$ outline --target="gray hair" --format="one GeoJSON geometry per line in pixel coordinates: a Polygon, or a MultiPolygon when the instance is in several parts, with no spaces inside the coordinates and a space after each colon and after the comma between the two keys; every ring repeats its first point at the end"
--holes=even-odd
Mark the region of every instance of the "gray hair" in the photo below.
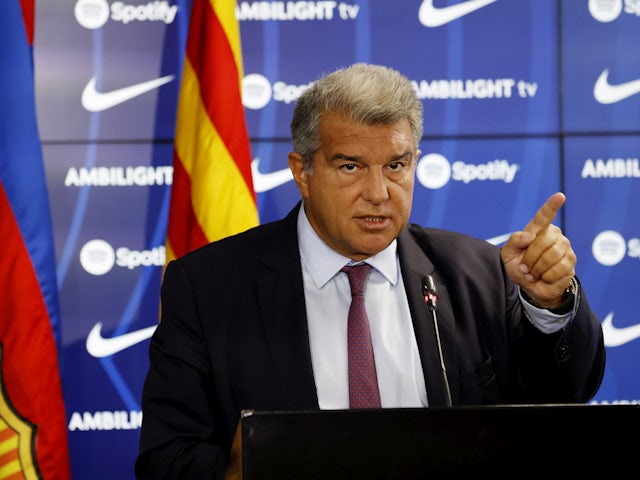
{"type": "Polygon", "coordinates": [[[319,79],[303,92],[297,101],[291,123],[291,129],[293,148],[302,158],[307,169],[311,170],[313,154],[320,148],[320,136],[319,131],[322,114],[328,112],[343,114],[352,121],[369,125],[394,125],[405,118],[409,122],[416,148],[423,135],[423,107],[410,81],[396,70],[383,66],[358,63],[349,67],[337,70],[319,79]]]}

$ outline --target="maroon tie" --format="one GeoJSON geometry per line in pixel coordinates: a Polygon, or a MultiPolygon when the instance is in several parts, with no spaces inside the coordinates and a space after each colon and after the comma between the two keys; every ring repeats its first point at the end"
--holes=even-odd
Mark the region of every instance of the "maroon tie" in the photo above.
{"type": "Polygon", "coordinates": [[[365,307],[364,286],[371,266],[365,263],[353,266],[345,266],[342,270],[349,278],[352,299],[348,316],[348,363],[350,408],[380,408],[381,405],[377,379],[374,355],[368,319],[365,307]]]}

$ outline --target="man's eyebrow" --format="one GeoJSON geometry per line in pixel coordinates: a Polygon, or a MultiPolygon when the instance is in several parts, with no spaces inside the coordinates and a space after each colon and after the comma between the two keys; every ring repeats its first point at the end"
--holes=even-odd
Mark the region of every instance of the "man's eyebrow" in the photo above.
{"type": "MultiPolygon", "coordinates": [[[[357,156],[340,153],[336,153],[330,157],[331,162],[332,161],[340,160],[345,161],[360,161],[361,156],[357,156]]],[[[394,161],[398,161],[404,159],[413,155],[413,151],[405,151],[405,152],[392,156],[389,161],[393,162],[394,161]]]]}
{"type": "Polygon", "coordinates": [[[402,153],[394,156],[393,155],[392,160],[401,160],[407,157],[408,157],[412,156],[414,152],[410,151],[406,151],[402,153]]]}
{"type": "Polygon", "coordinates": [[[337,153],[333,155],[329,158],[333,161],[338,160],[354,161],[358,161],[362,157],[358,156],[349,155],[341,153],[337,153]]]}

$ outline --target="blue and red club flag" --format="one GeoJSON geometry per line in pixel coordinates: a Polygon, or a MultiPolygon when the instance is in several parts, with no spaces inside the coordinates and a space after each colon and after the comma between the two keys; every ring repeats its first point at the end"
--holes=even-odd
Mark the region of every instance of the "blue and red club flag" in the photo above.
{"type": "Polygon", "coordinates": [[[70,474],[65,411],[59,368],[55,331],[59,329],[59,309],[54,245],[47,186],[36,118],[33,55],[34,17],[34,0],[4,0],[0,17],[0,237],[0,397],[0,479],[69,479],[70,474]]]}

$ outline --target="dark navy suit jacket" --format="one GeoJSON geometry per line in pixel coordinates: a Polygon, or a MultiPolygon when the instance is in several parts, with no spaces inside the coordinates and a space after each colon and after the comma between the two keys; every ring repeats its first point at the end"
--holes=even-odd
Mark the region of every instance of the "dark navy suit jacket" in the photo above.
{"type": "MultiPolygon", "coordinates": [[[[241,410],[311,410],[319,408],[310,354],[301,265],[297,237],[298,204],[285,218],[202,247],[167,266],[162,289],[162,319],[150,343],[150,367],[143,393],[143,419],[136,475],[144,478],[222,478],[241,410]]],[[[605,352],[600,321],[590,309],[584,294],[579,294],[577,315],[567,327],[557,334],[544,335],[532,326],[518,299],[517,288],[506,275],[497,246],[457,233],[411,225],[398,237],[398,254],[424,373],[430,407],[446,405],[433,320],[422,299],[422,278],[432,274],[438,289],[437,318],[453,405],[586,402],[596,393],[604,372],[605,352]]]]}

